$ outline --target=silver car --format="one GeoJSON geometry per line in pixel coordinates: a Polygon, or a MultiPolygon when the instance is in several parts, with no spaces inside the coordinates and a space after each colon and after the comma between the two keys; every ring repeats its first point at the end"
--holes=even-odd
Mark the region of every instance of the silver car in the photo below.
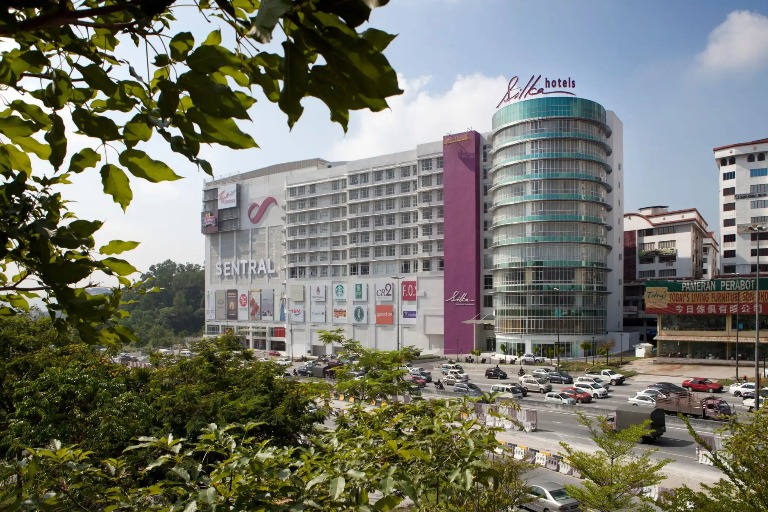
{"type": "Polygon", "coordinates": [[[579,501],[569,496],[562,484],[555,482],[548,481],[529,485],[530,492],[536,499],[522,506],[526,509],[538,512],[551,511],[565,511],[572,512],[581,510],[579,501]]]}

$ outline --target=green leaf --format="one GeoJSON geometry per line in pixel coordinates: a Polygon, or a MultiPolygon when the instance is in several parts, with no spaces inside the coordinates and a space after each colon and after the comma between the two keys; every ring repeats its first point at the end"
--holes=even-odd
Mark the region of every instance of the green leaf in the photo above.
{"type": "Polygon", "coordinates": [[[123,135],[125,142],[128,147],[133,147],[139,142],[145,142],[151,139],[154,130],[147,123],[148,118],[146,114],[136,114],[123,128],[123,135]]]}
{"type": "Polygon", "coordinates": [[[172,39],[169,45],[172,59],[177,62],[183,62],[187,57],[190,51],[194,46],[194,38],[190,32],[182,32],[175,35],[172,39]]]}
{"type": "Polygon", "coordinates": [[[196,107],[202,112],[216,117],[225,118],[249,119],[247,111],[236,94],[226,85],[219,84],[210,79],[207,75],[190,71],[179,77],[178,86],[187,90],[196,107]],[[216,98],[216,101],[211,101],[211,98],[216,98]]]}
{"type": "Polygon", "coordinates": [[[50,130],[45,134],[44,138],[51,147],[51,153],[49,159],[50,163],[57,171],[63,163],[67,150],[67,143],[65,127],[62,118],[55,113],[50,113],[50,119],[52,122],[50,130]]]}
{"type": "Polygon", "coordinates": [[[383,52],[396,37],[397,36],[374,28],[369,28],[361,34],[364,39],[369,42],[375,51],[379,52],[383,52]]]}
{"type": "Polygon", "coordinates": [[[293,127],[303,113],[303,108],[299,101],[304,97],[309,79],[308,70],[308,63],[304,54],[292,41],[287,41],[282,44],[285,52],[285,60],[283,64],[284,83],[278,103],[281,109],[288,117],[288,123],[289,127],[293,127]]]}
{"type": "Polygon", "coordinates": [[[394,494],[388,494],[383,497],[376,502],[373,508],[377,511],[387,511],[395,509],[404,499],[394,494]]]}
{"type": "Polygon", "coordinates": [[[105,255],[114,254],[118,254],[127,251],[129,251],[139,246],[140,242],[128,241],[112,240],[106,245],[102,246],[99,250],[100,253],[105,255]]]}
{"type": "Polygon", "coordinates": [[[34,153],[37,157],[43,160],[47,160],[50,156],[51,152],[50,146],[41,143],[32,137],[17,137],[12,141],[26,152],[34,153]]]}
{"type": "Polygon", "coordinates": [[[138,272],[138,270],[126,261],[121,259],[113,258],[104,258],[101,262],[108,268],[115,272],[118,276],[127,276],[138,272]]]}
{"type": "Polygon", "coordinates": [[[128,178],[122,169],[112,164],[107,164],[102,166],[100,171],[104,192],[112,196],[114,201],[120,205],[124,212],[132,200],[132,192],[128,178]]]}
{"type": "Polygon", "coordinates": [[[227,119],[217,118],[206,115],[199,110],[195,108],[187,112],[187,117],[199,126],[201,131],[201,142],[218,143],[224,146],[234,149],[245,149],[258,147],[251,136],[242,132],[237,125],[232,119],[227,119]]]}
{"type": "Polygon", "coordinates": [[[91,87],[105,93],[106,95],[111,96],[117,91],[117,85],[100,66],[93,64],[85,66],[74,64],[74,67],[79,70],[87,84],[91,87]]]}
{"type": "Polygon", "coordinates": [[[9,105],[10,108],[21,114],[23,118],[28,119],[33,121],[43,128],[51,126],[51,119],[46,112],[42,110],[39,106],[19,100],[14,100],[9,105]]]}
{"type": "Polygon", "coordinates": [[[174,181],[182,178],[174,173],[172,169],[163,162],[152,159],[145,152],[134,149],[127,149],[120,154],[119,159],[120,163],[126,167],[134,176],[144,179],[153,183],[164,181],[174,181]]]}
{"type": "Polygon", "coordinates": [[[351,27],[357,27],[365,22],[369,19],[372,9],[386,5],[389,0],[319,0],[316,7],[321,11],[336,15],[342,18],[351,27]]]}
{"type": "Polygon", "coordinates": [[[76,107],[72,113],[72,120],[81,132],[89,136],[105,141],[120,140],[120,134],[117,125],[112,119],[94,114],[89,112],[85,109],[76,107]]]}
{"type": "Polygon", "coordinates": [[[233,65],[237,65],[238,62],[233,53],[224,47],[218,46],[205,45],[198,48],[188,56],[186,63],[192,71],[203,74],[210,74],[224,66],[233,65]]]}
{"type": "Polygon", "coordinates": [[[38,131],[36,124],[28,121],[24,121],[21,117],[13,115],[8,115],[8,111],[4,111],[2,116],[0,116],[0,134],[12,139],[16,137],[29,137],[38,131]]]}
{"type": "Polygon", "coordinates": [[[205,40],[202,44],[205,45],[210,45],[217,46],[221,44],[222,40],[221,34],[220,30],[215,30],[210,32],[205,40]]]}
{"type": "Polygon", "coordinates": [[[79,173],[90,167],[94,167],[101,159],[101,155],[92,149],[90,148],[84,148],[70,158],[69,172],[75,173],[79,173]]]}
{"type": "Polygon", "coordinates": [[[253,35],[259,42],[264,44],[269,43],[272,39],[272,34],[277,24],[284,15],[291,11],[293,2],[290,0],[262,0],[261,4],[256,15],[251,21],[251,27],[246,35],[253,35]]]}
{"type": "Polygon", "coordinates": [[[339,476],[331,480],[329,486],[329,492],[332,500],[335,501],[339,498],[344,491],[345,486],[346,482],[344,477],[339,476]]]}
{"type": "Polygon", "coordinates": [[[6,145],[1,149],[6,153],[12,168],[19,171],[23,172],[28,176],[30,176],[32,172],[32,168],[31,161],[28,155],[24,152],[12,145],[6,145]]]}
{"type": "Polygon", "coordinates": [[[175,83],[169,80],[162,80],[158,82],[158,88],[161,90],[157,103],[160,113],[163,118],[171,118],[177,111],[180,99],[179,89],[175,83]]]}

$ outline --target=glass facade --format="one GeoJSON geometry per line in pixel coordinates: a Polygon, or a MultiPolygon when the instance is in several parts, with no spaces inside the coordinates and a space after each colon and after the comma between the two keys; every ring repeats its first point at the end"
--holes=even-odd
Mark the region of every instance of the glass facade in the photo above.
{"type": "MultiPolygon", "coordinates": [[[[607,196],[612,191],[608,183],[611,130],[606,121],[606,109],[593,101],[574,97],[551,97],[532,99],[510,104],[497,111],[493,118],[491,182],[493,243],[493,287],[497,335],[599,335],[606,332],[608,259],[610,251],[607,196]]],[[[566,355],[577,350],[563,340],[566,355]]],[[[539,349],[552,342],[536,343],[539,349]]]]}

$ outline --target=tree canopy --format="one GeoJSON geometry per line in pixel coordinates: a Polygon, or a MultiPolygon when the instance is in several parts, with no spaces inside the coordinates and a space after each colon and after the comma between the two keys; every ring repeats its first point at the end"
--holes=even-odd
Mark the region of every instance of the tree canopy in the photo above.
{"type": "Polygon", "coordinates": [[[168,150],[187,159],[191,169],[213,174],[213,166],[201,156],[201,146],[218,145],[236,150],[258,147],[241,123],[250,121],[258,93],[284,111],[289,127],[295,124],[303,113],[302,99],[313,96],[327,105],[331,120],[347,129],[350,111],[362,109],[377,111],[387,108],[387,98],[400,93],[395,73],[382,53],[394,37],[373,27],[361,30],[374,8],[386,4],[387,0],[205,0],[190,4],[173,0],[81,0],[73,3],[56,0],[8,1],[0,14],[0,37],[9,47],[0,58],[0,86],[4,91],[4,109],[0,114],[0,214],[6,223],[0,237],[0,314],[7,315],[27,307],[31,298],[41,297],[58,326],[72,325],[88,342],[122,343],[136,341],[128,329],[114,321],[121,297],[119,288],[110,294],[89,294],[86,290],[99,271],[127,287],[136,269],[118,255],[137,246],[138,242],[115,240],[97,248],[94,238],[103,221],[78,219],[68,207],[65,187],[76,174],[97,172],[104,192],[125,210],[133,200],[132,181],[139,179],[154,183],[182,178],[163,158],[168,150]],[[207,34],[194,34],[176,20],[183,17],[211,27],[207,34]],[[139,62],[129,56],[138,49],[146,57],[139,62]]]}

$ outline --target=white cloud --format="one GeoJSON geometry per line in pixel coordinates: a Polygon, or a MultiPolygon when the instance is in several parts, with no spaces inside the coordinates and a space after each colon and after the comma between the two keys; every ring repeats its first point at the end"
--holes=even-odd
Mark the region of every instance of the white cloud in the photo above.
{"type": "Polygon", "coordinates": [[[464,131],[469,128],[482,132],[490,130],[490,121],[496,105],[506,90],[507,79],[503,77],[488,77],[478,74],[466,76],[459,75],[449,90],[441,94],[432,94],[427,89],[431,77],[411,79],[400,78],[400,86],[405,93],[388,101],[392,109],[376,113],[363,113],[349,125],[359,128],[329,150],[328,158],[332,160],[350,160],[412,149],[418,144],[439,140],[449,131],[455,133],[464,131]]]}
{"type": "Polygon", "coordinates": [[[768,17],[760,14],[747,11],[733,11],[728,16],[725,21],[713,30],[709,35],[707,47],[697,57],[697,62],[703,70],[716,73],[721,72],[744,70],[755,70],[764,67],[768,64],[768,17]]]}

